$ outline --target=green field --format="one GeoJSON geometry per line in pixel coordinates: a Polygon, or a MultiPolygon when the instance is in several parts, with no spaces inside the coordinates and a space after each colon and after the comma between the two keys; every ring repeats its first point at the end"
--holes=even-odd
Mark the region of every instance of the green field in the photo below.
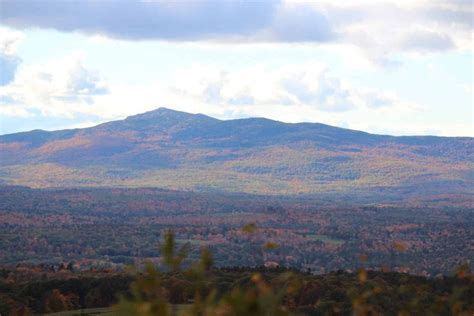
{"type": "Polygon", "coordinates": [[[325,235],[311,234],[307,235],[306,234],[306,238],[311,239],[309,240],[319,241],[330,244],[339,245],[341,245],[345,243],[345,241],[340,239],[333,238],[325,235]]]}

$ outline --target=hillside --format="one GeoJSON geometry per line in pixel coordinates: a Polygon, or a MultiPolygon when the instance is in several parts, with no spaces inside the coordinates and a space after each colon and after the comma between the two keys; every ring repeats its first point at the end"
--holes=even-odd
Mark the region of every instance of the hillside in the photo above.
{"type": "Polygon", "coordinates": [[[195,115],[161,108],[156,110],[89,128],[48,132],[39,130],[0,136],[0,184],[39,187],[110,186],[141,187],[154,187],[185,190],[241,192],[263,194],[369,193],[390,192],[394,194],[427,195],[465,194],[469,197],[474,186],[474,169],[473,138],[457,138],[422,136],[399,137],[376,135],[314,123],[289,124],[261,118],[230,120],[219,120],[200,114],[195,115]]]}

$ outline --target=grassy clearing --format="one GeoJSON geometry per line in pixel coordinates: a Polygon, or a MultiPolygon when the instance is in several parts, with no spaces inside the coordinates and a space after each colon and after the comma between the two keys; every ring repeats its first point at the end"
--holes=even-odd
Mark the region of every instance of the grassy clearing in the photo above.
{"type": "Polygon", "coordinates": [[[310,234],[305,237],[307,238],[314,241],[319,241],[330,244],[337,245],[341,245],[345,243],[345,241],[340,239],[333,238],[325,235],[311,234],[310,234]]]}

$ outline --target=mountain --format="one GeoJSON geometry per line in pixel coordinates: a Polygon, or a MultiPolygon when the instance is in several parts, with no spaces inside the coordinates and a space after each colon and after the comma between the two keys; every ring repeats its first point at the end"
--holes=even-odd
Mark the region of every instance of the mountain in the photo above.
{"type": "Polygon", "coordinates": [[[0,184],[40,187],[109,186],[136,187],[155,187],[184,190],[241,192],[264,194],[313,194],[328,193],[347,194],[356,192],[376,194],[387,192],[410,196],[436,195],[441,199],[447,194],[463,194],[470,199],[474,185],[474,169],[473,138],[420,136],[398,137],[372,134],[314,123],[291,124],[259,118],[220,120],[200,114],[192,114],[161,108],[156,110],[89,128],[48,132],[37,130],[0,136],[0,184]]]}

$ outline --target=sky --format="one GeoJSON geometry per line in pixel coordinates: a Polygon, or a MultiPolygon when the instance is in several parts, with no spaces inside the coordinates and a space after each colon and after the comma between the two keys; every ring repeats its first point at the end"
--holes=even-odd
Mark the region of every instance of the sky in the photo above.
{"type": "Polygon", "coordinates": [[[474,136],[473,93],[473,6],[471,0],[422,0],[288,1],[240,1],[218,0],[157,1],[91,0],[0,0],[0,135],[36,129],[51,130],[86,127],[163,107],[225,119],[264,117],[286,122],[317,122],[379,134],[408,135],[474,136]]]}

